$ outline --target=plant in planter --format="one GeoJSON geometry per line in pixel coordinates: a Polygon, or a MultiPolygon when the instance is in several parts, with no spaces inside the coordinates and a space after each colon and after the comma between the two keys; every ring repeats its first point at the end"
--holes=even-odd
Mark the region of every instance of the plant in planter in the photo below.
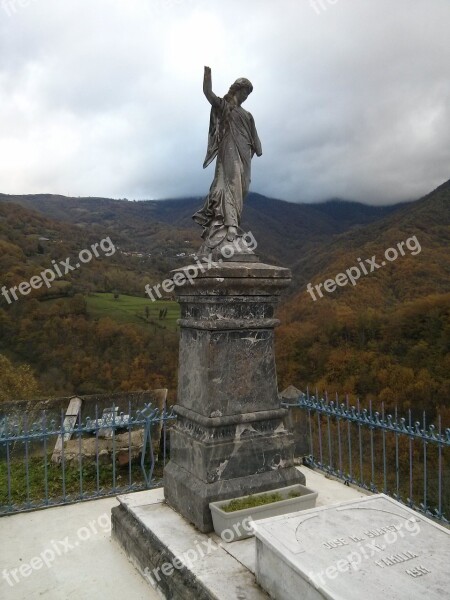
{"type": "MultiPolygon", "coordinates": [[[[279,492],[275,493],[269,493],[265,495],[252,495],[233,500],[221,507],[224,512],[233,512],[249,508],[252,508],[281,501],[285,499],[279,492]]],[[[290,491],[287,498],[295,498],[301,496],[300,492],[290,491]]]]}
{"type": "Polygon", "coordinates": [[[209,504],[212,514],[214,529],[226,542],[235,541],[249,537],[253,535],[253,531],[249,523],[259,520],[315,507],[318,493],[300,484],[295,484],[287,487],[229,500],[213,502],[209,504]]]}

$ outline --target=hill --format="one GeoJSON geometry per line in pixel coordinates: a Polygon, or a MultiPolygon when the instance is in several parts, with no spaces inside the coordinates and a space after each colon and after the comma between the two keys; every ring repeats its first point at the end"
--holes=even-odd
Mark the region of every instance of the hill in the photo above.
{"type": "Polygon", "coordinates": [[[180,265],[181,258],[169,249],[162,251],[134,251],[136,240],[118,227],[113,229],[107,226],[87,223],[82,225],[74,224],[69,221],[60,221],[15,203],[0,201],[0,283],[8,288],[29,280],[44,270],[53,268],[55,263],[61,268],[63,276],[55,279],[50,289],[43,285],[38,291],[32,290],[29,297],[46,298],[62,296],[76,293],[103,292],[115,291],[143,295],[145,283],[155,284],[165,278],[170,271],[180,265]],[[70,257],[71,264],[80,263],[78,256],[81,251],[92,252],[92,247],[97,243],[97,255],[80,265],[79,269],[69,270],[60,264],[70,257]]]}
{"type": "Polygon", "coordinates": [[[301,288],[285,304],[279,313],[283,324],[277,334],[278,362],[281,386],[292,383],[303,389],[307,385],[369,399],[385,401],[389,407],[397,403],[403,408],[450,406],[450,181],[426,197],[374,223],[348,231],[306,253],[296,264],[297,281],[301,288]],[[354,286],[350,280],[348,270],[354,277],[354,286]],[[362,263],[367,267],[367,275],[362,271],[362,263]]]}
{"type": "Polygon", "coordinates": [[[13,203],[0,202],[0,361],[3,371],[0,377],[0,400],[41,395],[106,392],[163,386],[175,388],[177,334],[175,328],[168,324],[176,318],[171,314],[168,321],[158,321],[156,305],[142,297],[145,281],[158,282],[178,263],[160,256],[134,256],[121,250],[128,242],[118,231],[113,239],[117,246],[106,241],[104,228],[95,225],[80,227],[50,219],[43,215],[13,203]],[[134,292],[141,296],[132,303],[120,294],[118,299],[109,302],[90,295],[94,292],[124,292],[134,292]],[[63,264],[75,266],[81,251],[91,253],[93,259],[66,273],[63,264]],[[40,277],[45,270],[49,278],[49,286],[42,284],[33,290],[27,282],[40,277]],[[57,267],[62,276],[50,281],[49,269],[58,276],[57,267]],[[24,295],[17,290],[22,284],[29,285],[24,295]],[[96,245],[99,256],[95,256],[92,249],[96,245]],[[130,317],[121,318],[121,310],[130,317]]]}
{"type": "MultiPolygon", "coordinates": [[[[197,251],[201,242],[201,228],[192,221],[192,215],[203,203],[203,198],[191,198],[133,202],[100,198],[68,198],[63,196],[41,195],[13,196],[0,194],[0,202],[13,203],[40,213],[49,218],[76,225],[81,228],[97,226],[108,232],[113,239],[121,239],[125,250],[172,258],[179,254],[190,254],[197,251]]],[[[375,207],[335,199],[321,204],[296,204],[270,198],[257,194],[250,193],[246,201],[242,225],[245,230],[253,232],[259,244],[258,250],[263,260],[293,266],[306,248],[356,226],[370,223],[402,209],[404,205],[396,205],[388,207],[375,207]]]]}
{"type": "MultiPolygon", "coordinates": [[[[258,250],[263,259],[292,267],[295,282],[279,311],[282,324],[276,335],[280,390],[291,383],[302,389],[309,385],[367,399],[382,400],[390,407],[397,401],[401,408],[448,405],[450,397],[450,325],[449,321],[450,289],[450,182],[415,203],[379,208],[337,200],[315,205],[293,204],[253,194],[248,197],[243,226],[253,232],[259,242],[258,250]],[[324,283],[355,267],[362,270],[354,285],[334,286],[334,291],[326,291],[324,283]],[[398,252],[395,261],[384,257],[388,247],[398,252]],[[308,283],[316,293],[315,301],[307,289],[308,283]],[[367,274],[363,273],[361,264],[367,265],[367,274]],[[378,264],[371,273],[372,260],[378,264]]],[[[39,385],[41,394],[95,393],[163,386],[176,390],[177,334],[172,327],[151,323],[151,303],[147,316],[142,284],[160,282],[172,269],[187,261],[187,255],[199,248],[200,230],[190,219],[202,199],[132,202],[97,198],[87,199],[39,196],[0,196],[0,284],[9,287],[28,280],[52,263],[77,254],[108,235],[118,250],[111,256],[96,259],[51,285],[9,305],[0,296],[0,353],[10,359],[8,381],[23,378],[23,394],[39,385]],[[113,297],[91,295],[118,292],[124,305],[115,304],[113,297]],[[30,372],[20,365],[32,365],[34,381],[30,372]],[[124,299],[124,293],[142,298],[124,299]]]]}

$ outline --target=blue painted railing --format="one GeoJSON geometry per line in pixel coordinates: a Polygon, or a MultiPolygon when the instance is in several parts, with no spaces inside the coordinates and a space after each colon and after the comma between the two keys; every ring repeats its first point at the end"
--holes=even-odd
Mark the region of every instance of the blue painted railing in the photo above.
{"type": "Polygon", "coordinates": [[[450,512],[450,429],[442,429],[441,418],[437,416],[437,425],[427,424],[424,412],[421,421],[413,420],[411,409],[405,418],[400,418],[395,409],[394,414],[386,414],[383,402],[380,411],[374,411],[371,402],[368,409],[361,407],[359,401],[356,406],[349,406],[348,398],[343,404],[339,400],[329,401],[327,395],[321,398],[308,392],[291,401],[282,402],[285,407],[302,409],[307,415],[307,427],[309,442],[309,455],[304,458],[306,465],[319,469],[344,481],[347,485],[354,484],[374,492],[382,492],[427,515],[445,524],[449,524],[450,512]]]}
{"type": "MultiPolygon", "coordinates": [[[[176,417],[171,410],[159,409],[147,404],[143,409],[116,414],[114,410],[107,416],[98,416],[96,408],[92,418],[79,419],[73,427],[64,426],[65,414],[61,414],[60,423],[49,419],[44,411],[39,419],[29,424],[26,417],[0,419],[0,515],[93,499],[156,487],[162,483],[162,471],[167,459],[167,424],[176,417]],[[61,444],[60,454],[55,458],[55,444],[58,437],[70,434],[72,442],[61,444]],[[104,449],[105,429],[109,432],[109,450],[104,449]],[[87,457],[86,446],[90,439],[90,451],[87,457]]],[[[445,524],[449,524],[450,510],[450,429],[443,429],[438,416],[436,426],[427,424],[424,414],[420,422],[413,420],[411,410],[405,418],[386,413],[383,403],[380,411],[350,405],[307,393],[283,405],[292,409],[301,409],[306,415],[309,444],[309,453],[304,463],[343,480],[345,484],[354,484],[374,492],[384,492],[411,507],[445,524]]]]}
{"type": "Polygon", "coordinates": [[[167,456],[167,423],[176,418],[172,410],[158,409],[149,404],[138,410],[118,414],[113,406],[109,415],[98,416],[97,406],[92,411],[94,417],[78,418],[74,426],[64,425],[65,415],[61,413],[60,422],[49,420],[45,411],[33,423],[28,423],[27,416],[0,418],[0,516],[30,510],[88,500],[156,487],[162,483],[162,472],[167,456]],[[58,452],[55,447],[58,438],[62,440],[70,436],[71,442],[60,443],[58,452]]]}

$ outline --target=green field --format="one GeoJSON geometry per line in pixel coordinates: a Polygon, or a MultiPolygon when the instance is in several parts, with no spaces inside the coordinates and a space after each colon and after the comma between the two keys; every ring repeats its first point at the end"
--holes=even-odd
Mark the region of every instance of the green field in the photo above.
{"type": "Polygon", "coordinates": [[[180,308],[178,303],[173,301],[157,301],[153,302],[147,298],[120,294],[117,300],[114,298],[114,294],[108,293],[99,293],[89,295],[85,297],[87,304],[89,314],[94,318],[109,317],[114,320],[123,323],[132,323],[147,326],[151,326],[164,327],[170,330],[176,330],[177,326],[177,321],[180,317],[180,308]],[[159,314],[161,309],[167,309],[167,316],[163,319],[159,319],[159,314]]]}

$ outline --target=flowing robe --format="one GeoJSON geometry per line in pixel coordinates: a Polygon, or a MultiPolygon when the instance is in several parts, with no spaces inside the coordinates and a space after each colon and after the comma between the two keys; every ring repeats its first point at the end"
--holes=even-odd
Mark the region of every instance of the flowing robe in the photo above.
{"type": "Polygon", "coordinates": [[[248,192],[251,179],[251,160],[255,152],[259,157],[262,153],[261,145],[252,115],[242,107],[219,97],[217,102],[211,109],[208,149],[203,167],[205,168],[217,157],[214,179],[202,209],[195,213],[192,218],[196,222],[204,227],[202,237],[212,239],[222,228],[225,234],[227,228],[231,226],[239,228],[244,199],[248,192]]]}

